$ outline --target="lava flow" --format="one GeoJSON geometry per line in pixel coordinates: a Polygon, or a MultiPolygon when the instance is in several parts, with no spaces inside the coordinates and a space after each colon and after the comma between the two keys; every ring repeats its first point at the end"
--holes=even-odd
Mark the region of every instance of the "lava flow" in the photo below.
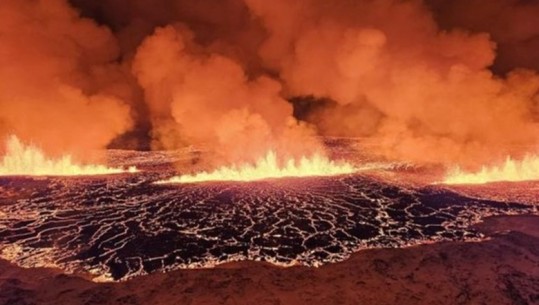
{"type": "Polygon", "coordinates": [[[473,173],[463,171],[457,167],[449,172],[444,181],[445,184],[483,184],[491,182],[500,182],[502,181],[509,182],[539,180],[539,155],[529,155],[520,160],[515,160],[509,157],[505,161],[502,165],[489,167],[483,166],[480,171],[473,173]]]}
{"type": "Polygon", "coordinates": [[[40,148],[30,145],[25,145],[15,136],[10,136],[6,143],[6,154],[2,158],[0,164],[0,176],[15,176],[19,175],[36,176],[75,176],[115,174],[127,172],[132,173],[137,171],[136,167],[129,167],[128,169],[109,167],[102,165],[85,165],[75,164],[70,155],[65,155],[60,158],[56,159],[47,158],[44,153],[40,148]]]}
{"type": "Polygon", "coordinates": [[[238,166],[222,167],[210,172],[205,171],[191,175],[186,175],[176,176],[164,181],[159,181],[160,184],[169,183],[193,183],[209,181],[253,181],[271,178],[298,177],[321,176],[331,176],[354,173],[357,169],[347,162],[334,162],[323,156],[316,154],[309,158],[303,156],[297,163],[294,159],[290,159],[281,166],[278,161],[275,152],[269,151],[264,157],[259,159],[254,165],[248,164],[243,164],[238,166]]]}

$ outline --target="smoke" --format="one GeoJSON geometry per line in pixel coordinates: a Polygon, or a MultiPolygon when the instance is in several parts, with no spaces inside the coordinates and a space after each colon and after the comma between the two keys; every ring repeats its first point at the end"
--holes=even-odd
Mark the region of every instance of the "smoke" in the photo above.
{"type": "Polygon", "coordinates": [[[107,28],[98,26],[93,20],[79,18],[76,12],[63,1],[3,0],[0,4],[0,139],[9,134],[15,134],[25,141],[31,141],[41,146],[50,153],[57,154],[67,152],[80,154],[91,149],[103,148],[115,137],[129,129],[131,122],[128,107],[121,98],[129,95],[130,89],[124,86],[122,72],[114,62],[118,52],[114,37],[107,28]]]}
{"type": "Polygon", "coordinates": [[[495,1],[483,0],[456,0],[452,1],[434,0],[429,0],[428,3],[442,28],[447,29],[458,27],[477,32],[488,32],[497,44],[497,56],[492,70],[501,73],[506,73],[517,67],[539,70],[539,2],[527,0],[499,0],[495,1]]]}
{"type": "Polygon", "coordinates": [[[503,158],[510,152],[524,153],[537,145],[539,109],[538,43],[537,4],[524,0],[473,1],[405,0],[339,0],[335,1],[313,0],[204,0],[198,1],[176,0],[72,0],[70,4],[65,1],[5,0],[0,5],[0,135],[15,133],[23,138],[41,142],[46,148],[73,151],[107,146],[132,147],[146,136],[151,137],[151,148],[172,149],[190,145],[208,145],[220,154],[223,162],[248,161],[261,157],[271,148],[284,156],[299,156],[321,150],[314,135],[362,136],[374,154],[407,161],[475,165],[503,158]]]}
{"type": "Polygon", "coordinates": [[[278,71],[290,96],[308,96],[335,101],[330,107],[316,107],[307,119],[320,126],[325,133],[352,136],[368,136],[377,146],[377,152],[389,157],[411,161],[458,163],[468,165],[504,156],[507,148],[537,143],[538,128],[537,119],[539,78],[534,71],[513,70],[504,78],[494,75],[489,68],[494,63],[496,46],[488,33],[473,33],[460,29],[440,30],[432,14],[421,1],[341,1],[334,3],[319,0],[283,1],[246,0],[249,6],[262,21],[270,35],[258,51],[267,67],[278,71]]]}
{"type": "Polygon", "coordinates": [[[275,150],[282,156],[295,157],[316,152],[319,148],[313,138],[312,130],[305,124],[300,123],[292,117],[293,107],[280,96],[281,87],[280,83],[266,76],[249,79],[239,64],[227,57],[206,51],[192,41],[193,34],[179,26],[168,26],[156,30],[154,34],[145,40],[139,48],[133,64],[133,70],[146,94],[146,100],[149,105],[156,141],[165,148],[172,148],[191,143],[211,144],[228,161],[236,162],[261,157],[269,150],[275,150]]]}
{"type": "Polygon", "coordinates": [[[258,67],[259,61],[256,54],[259,45],[264,38],[264,29],[260,24],[254,21],[248,8],[242,0],[200,0],[196,1],[180,0],[103,0],[99,1],[87,0],[72,0],[73,4],[80,8],[82,13],[103,23],[110,27],[117,37],[123,58],[129,61],[134,55],[141,42],[153,33],[156,28],[181,23],[194,34],[192,38],[197,44],[231,58],[239,62],[243,65],[249,65],[250,73],[258,67]]]}

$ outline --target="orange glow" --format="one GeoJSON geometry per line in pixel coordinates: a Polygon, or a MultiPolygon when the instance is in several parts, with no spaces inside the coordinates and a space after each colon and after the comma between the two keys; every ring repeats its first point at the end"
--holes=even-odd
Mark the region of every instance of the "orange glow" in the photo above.
{"type": "Polygon", "coordinates": [[[127,172],[132,173],[137,171],[136,167],[129,167],[128,169],[116,168],[110,168],[103,165],[84,165],[74,164],[71,155],[66,155],[57,159],[51,159],[46,157],[44,153],[40,148],[30,145],[25,145],[15,136],[11,136],[6,143],[6,155],[0,159],[0,176],[14,176],[18,175],[39,176],[74,176],[114,174],[127,172]]]}
{"type": "Polygon", "coordinates": [[[482,167],[480,171],[473,173],[464,172],[459,168],[455,168],[449,172],[444,181],[445,184],[481,184],[499,181],[520,181],[539,180],[539,155],[529,155],[521,160],[514,160],[509,157],[506,160],[501,166],[482,167]]]}
{"type": "Polygon", "coordinates": [[[354,166],[345,162],[335,162],[331,161],[325,157],[316,154],[309,158],[303,156],[298,162],[292,159],[286,161],[282,167],[277,160],[277,156],[273,151],[269,151],[264,157],[259,159],[254,165],[250,164],[243,164],[239,166],[222,167],[210,172],[202,172],[192,175],[185,175],[173,177],[168,180],[157,182],[161,184],[168,183],[194,183],[208,181],[253,181],[271,178],[296,177],[319,176],[329,176],[353,173],[358,170],[354,166]]]}

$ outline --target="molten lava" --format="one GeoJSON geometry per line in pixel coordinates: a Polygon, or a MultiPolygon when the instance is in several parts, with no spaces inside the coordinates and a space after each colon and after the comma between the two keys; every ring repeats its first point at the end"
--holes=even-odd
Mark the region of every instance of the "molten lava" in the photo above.
{"type": "Polygon", "coordinates": [[[539,180],[539,155],[529,155],[520,160],[515,160],[509,157],[506,160],[501,166],[482,167],[480,171],[474,173],[464,172],[458,167],[449,172],[444,181],[445,184],[482,184],[491,182],[504,181],[512,182],[519,181],[539,180]]]}
{"type": "Polygon", "coordinates": [[[278,161],[275,152],[269,151],[264,157],[259,159],[254,165],[250,164],[243,164],[239,166],[223,167],[217,169],[211,172],[202,172],[191,175],[185,175],[173,177],[167,180],[157,182],[161,184],[168,183],[194,183],[208,181],[253,181],[271,178],[298,177],[319,176],[330,176],[353,173],[358,169],[346,162],[334,162],[323,156],[316,154],[309,158],[303,157],[297,162],[291,158],[281,166],[278,161]]]}
{"type": "Polygon", "coordinates": [[[11,136],[6,143],[6,155],[0,159],[0,176],[13,176],[17,175],[40,176],[71,176],[94,175],[116,174],[127,172],[132,173],[137,171],[136,167],[129,167],[128,169],[116,168],[110,168],[103,165],[84,165],[74,164],[70,155],[66,155],[57,159],[53,159],[47,158],[42,150],[37,147],[30,145],[25,145],[15,136],[11,136]]]}

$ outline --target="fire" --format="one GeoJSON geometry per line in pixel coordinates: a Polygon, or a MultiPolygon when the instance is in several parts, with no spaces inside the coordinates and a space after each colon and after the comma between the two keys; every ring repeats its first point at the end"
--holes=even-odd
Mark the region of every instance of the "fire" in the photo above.
{"type": "Polygon", "coordinates": [[[444,181],[445,184],[481,184],[499,181],[520,181],[539,180],[539,155],[529,155],[520,160],[515,160],[509,157],[506,160],[501,166],[482,167],[480,171],[473,173],[464,172],[458,167],[449,172],[444,181]]]}
{"type": "Polygon", "coordinates": [[[103,165],[84,165],[74,164],[71,155],[66,155],[57,159],[51,159],[46,157],[44,153],[40,148],[30,145],[25,145],[15,136],[10,136],[6,143],[6,154],[0,160],[0,176],[13,176],[17,175],[40,176],[74,176],[114,174],[127,172],[132,173],[137,171],[136,167],[129,167],[128,169],[116,168],[110,168],[103,165]]]}
{"type": "Polygon", "coordinates": [[[157,182],[161,184],[168,183],[193,183],[209,181],[253,181],[271,178],[298,177],[319,176],[330,176],[353,173],[358,169],[346,162],[334,162],[323,156],[316,154],[309,158],[303,156],[298,162],[293,159],[286,161],[284,166],[280,166],[275,152],[269,151],[264,157],[259,159],[255,164],[242,164],[238,166],[222,167],[210,172],[202,172],[191,175],[185,175],[173,177],[168,180],[157,182]]]}

